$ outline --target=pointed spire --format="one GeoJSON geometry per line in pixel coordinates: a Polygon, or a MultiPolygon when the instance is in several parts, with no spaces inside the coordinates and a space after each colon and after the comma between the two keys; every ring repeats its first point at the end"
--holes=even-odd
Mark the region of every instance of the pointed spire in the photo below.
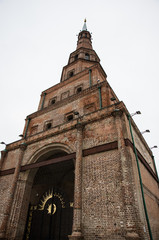
{"type": "Polygon", "coordinates": [[[87,31],[86,20],[87,19],[84,20],[84,24],[82,30],[83,31],[87,31]]]}
{"type": "Polygon", "coordinates": [[[78,35],[77,49],[83,47],[83,48],[87,48],[92,49],[91,34],[87,29],[86,20],[85,18],[84,23],[82,30],[78,35]]]}

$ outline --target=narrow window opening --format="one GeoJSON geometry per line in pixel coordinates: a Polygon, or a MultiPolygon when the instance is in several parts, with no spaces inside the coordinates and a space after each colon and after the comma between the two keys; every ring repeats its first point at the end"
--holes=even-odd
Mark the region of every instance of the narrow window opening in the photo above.
{"type": "Polygon", "coordinates": [[[72,77],[74,74],[72,70],[69,74],[69,77],[72,77]]]}
{"type": "Polygon", "coordinates": [[[76,55],[75,56],[75,60],[79,59],[78,58],[78,54],[76,55]]]}
{"type": "Polygon", "coordinates": [[[87,52],[85,55],[85,59],[88,60],[90,60],[90,56],[87,52]]]}
{"type": "Polygon", "coordinates": [[[57,99],[52,99],[51,102],[51,104],[55,104],[56,100],[57,99]]]}
{"type": "Polygon", "coordinates": [[[67,116],[67,121],[69,121],[73,120],[73,114],[71,114],[67,116]]]}
{"type": "Polygon", "coordinates": [[[47,123],[46,126],[46,130],[47,130],[51,129],[52,125],[52,123],[47,123]]]}
{"type": "Polygon", "coordinates": [[[78,87],[76,91],[76,93],[80,93],[82,91],[82,87],[78,87]]]}

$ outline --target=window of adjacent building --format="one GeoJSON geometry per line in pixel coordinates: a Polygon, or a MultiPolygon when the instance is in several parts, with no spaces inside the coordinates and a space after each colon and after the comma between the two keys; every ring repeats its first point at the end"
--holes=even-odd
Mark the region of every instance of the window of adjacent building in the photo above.
{"type": "Polygon", "coordinates": [[[90,60],[90,56],[87,52],[85,55],[85,59],[88,60],[90,60]]]}

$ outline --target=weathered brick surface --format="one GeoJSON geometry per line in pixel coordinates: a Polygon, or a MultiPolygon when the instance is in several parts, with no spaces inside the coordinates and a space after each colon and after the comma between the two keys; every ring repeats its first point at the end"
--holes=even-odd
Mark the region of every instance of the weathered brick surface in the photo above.
{"type": "Polygon", "coordinates": [[[137,223],[140,224],[140,221],[137,214],[136,209],[131,183],[127,184],[121,180],[123,179],[122,175],[124,170],[121,167],[119,152],[115,151],[112,151],[108,153],[104,153],[92,156],[86,157],[83,162],[83,171],[82,173],[83,183],[82,187],[83,189],[82,195],[83,195],[82,201],[83,207],[83,227],[86,239],[105,239],[103,238],[110,239],[125,239],[126,232],[133,232],[134,230],[139,233],[139,236],[144,238],[140,232],[139,226],[136,226],[137,223]],[[126,198],[124,193],[128,191],[129,195],[129,199],[126,198]]]}
{"type": "Polygon", "coordinates": [[[119,178],[119,164],[115,164],[114,160],[117,154],[113,152],[108,154],[103,153],[103,154],[85,157],[83,161],[83,170],[82,174],[83,182],[83,202],[82,200],[83,208],[83,227],[86,239],[91,239],[95,236],[105,236],[105,234],[109,235],[111,228],[115,228],[115,224],[118,230],[120,224],[120,216],[119,218],[120,211],[123,207],[122,208],[123,203],[120,200],[118,205],[117,200],[120,194],[121,193],[117,194],[118,190],[120,187],[115,185],[114,180],[119,178]],[[112,172],[112,166],[114,164],[113,170],[112,172]],[[112,211],[113,213],[114,217],[112,217],[112,211]],[[109,162],[111,158],[111,163],[109,162]]]}
{"type": "Polygon", "coordinates": [[[109,117],[98,122],[94,122],[89,124],[85,126],[83,144],[83,149],[85,149],[100,145],[104,144],[105,143],[113,142],[113,141],[117,140],[117,134],[114,123],[114,120],[112,116],[109,117]]]}
{"type": "Polygon", "coordinates": [[[0,194],[1,198],[0,205],[0,215],[2,218],[2,214],[4,213],[4,208],[6,205],[5,206],[6,200],[8,197],[10,189],[10,184],[12,180],[12,175],[7,175],[9,176],[2,176],[0,179],[0,194]]]}

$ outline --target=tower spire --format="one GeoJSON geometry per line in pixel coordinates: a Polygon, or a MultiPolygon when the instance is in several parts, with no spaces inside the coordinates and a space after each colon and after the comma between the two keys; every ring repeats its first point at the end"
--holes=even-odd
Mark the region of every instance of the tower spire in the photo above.
{"type": "Polygon", "coordinates": [[[91,35],[89,31],[87,30],[86,19],[84,20],[84,24],[82,30],[82,32],[81,30],[78,36],[77,49],[81,48],[82,47],[90,49],[92,49],[91,35]]]}
{"type": "Polygon", "coordinates": [[[86,20],[86,19],[85,17],[84,24],[82,30],[83,31],[87,31],[86,20]]]}

